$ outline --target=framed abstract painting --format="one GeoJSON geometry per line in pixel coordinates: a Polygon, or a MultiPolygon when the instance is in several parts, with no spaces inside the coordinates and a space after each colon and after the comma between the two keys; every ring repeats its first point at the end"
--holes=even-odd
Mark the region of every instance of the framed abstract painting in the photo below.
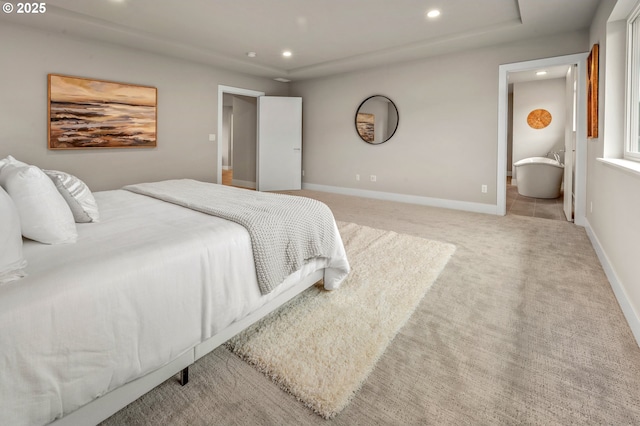
{"type": "Polygon", "coordinates": [[[48,148],[54,150],[97,148],[152,148],[157,146],[157,89],[153,87],[136,85],[54,74],[48,74],[48,148]]]}

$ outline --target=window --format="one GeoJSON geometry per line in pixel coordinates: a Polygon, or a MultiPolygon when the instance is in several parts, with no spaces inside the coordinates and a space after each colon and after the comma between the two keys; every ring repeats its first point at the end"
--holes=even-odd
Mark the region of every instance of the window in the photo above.
{"type": "Polygon", "coordinates": [[[640,161],[640,2],[629,16],[628,23],[627,79],[627,110],[626,117],[627,123],[626,128],[625,159],[640,161]]]}

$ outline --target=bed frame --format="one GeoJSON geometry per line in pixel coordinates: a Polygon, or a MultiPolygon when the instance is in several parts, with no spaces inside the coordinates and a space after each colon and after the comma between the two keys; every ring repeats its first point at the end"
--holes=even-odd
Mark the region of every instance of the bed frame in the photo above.
{"type": "Polygon", "coordinates": [[[115,389],[55,421],[51,425],[60,426],[96,424],[104,420],[176,374],[181,373],[181,380],[185,385],[188,380],[188,367],[240,332],[289,301],[324,277],[324,268],[305,277],[299,282],[285,291],[263,306],[245,317],[233,323],[215,335],[189,349],[167,364],[156,370],[115,389]]]}

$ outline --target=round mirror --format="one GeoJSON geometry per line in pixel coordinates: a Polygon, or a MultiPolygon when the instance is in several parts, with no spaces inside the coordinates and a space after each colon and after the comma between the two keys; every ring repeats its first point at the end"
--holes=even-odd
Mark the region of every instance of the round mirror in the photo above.
{"type": "Polygon", "coordinates": [[[357,132],[361,139],[370,144],[380,144],[389,140],[393,135],[398,127],[399,117],[397,109],[394,103],[387,97],[380,95],[374,95],[364,100],[360,105],[356,113],[355,122],[357,132]]]}

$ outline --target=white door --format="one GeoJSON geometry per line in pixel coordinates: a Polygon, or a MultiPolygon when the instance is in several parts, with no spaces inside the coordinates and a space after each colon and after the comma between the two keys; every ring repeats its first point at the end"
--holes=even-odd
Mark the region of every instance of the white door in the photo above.
{"type": "Polygon", "coordinates": [[[257,190],[262,191],[289,190],[301,190],[302,150],[302,98],[296,97],[284,97],[260,96],[258,101],[257,164],[257,190]]]}
{"type": "Polygon", "coordinates": [[[564,199],[563,208],[565,216],[568,221],[573,221],[574,211],[574,164],[576,144],[576,130],[577,122],[576,118],[577,110],[577,66],[573,65],[569,69],[566,80],[566,114],[564,166],[564,178],[563,182],[564,190],[564,199]]]}

